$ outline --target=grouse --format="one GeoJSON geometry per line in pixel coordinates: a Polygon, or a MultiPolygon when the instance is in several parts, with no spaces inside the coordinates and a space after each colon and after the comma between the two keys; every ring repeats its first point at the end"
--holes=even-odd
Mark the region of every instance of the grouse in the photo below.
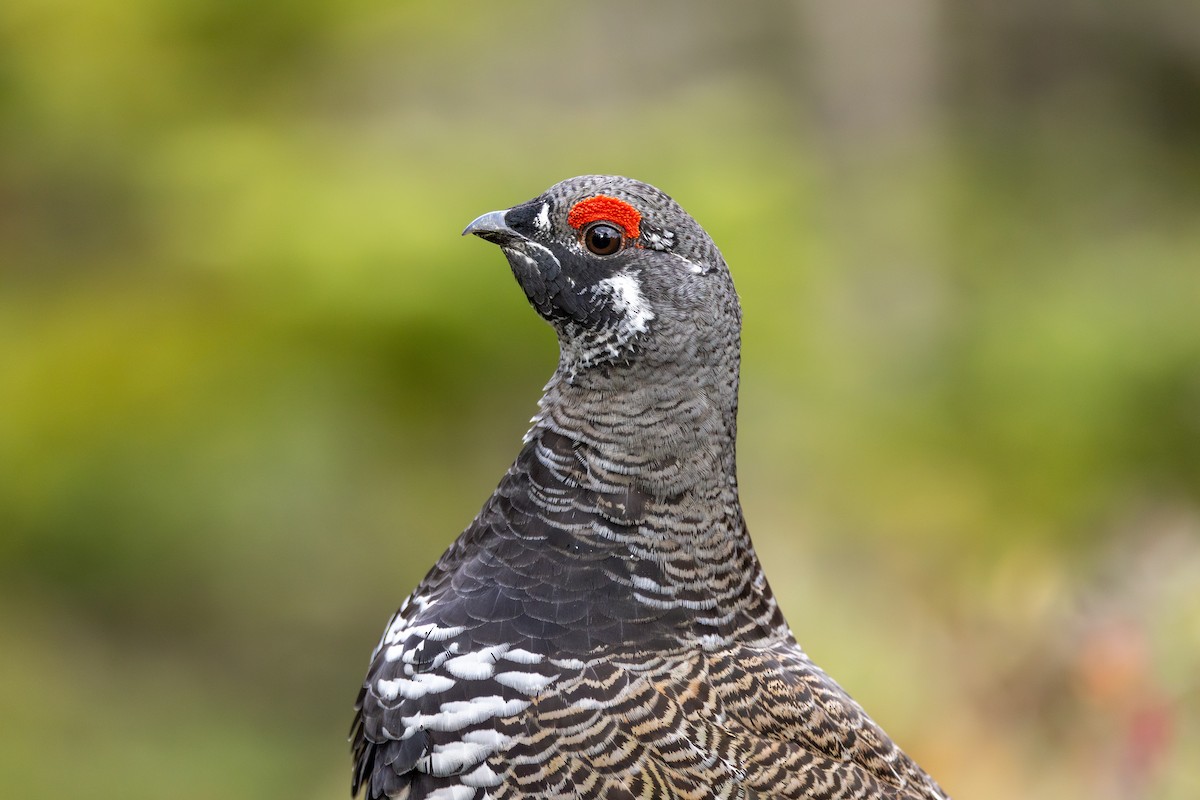
{"type": "Polygon", "coordinates": [[[748,535],[739,502],[735,458],[740,332],[740,305],[725,260],[708,235],[675,201],[654,187],[623,177],[593,175],[566,179],[527,203],[482,215],[463,231],[499,245],[531,305],[557,332],[561,354],[519,454],[479,513],[394,615],[372,657],[352,723],[352,794],[406,800],[648,800],[728,798],[946,798],[945,794],[797,644],[768,585],[748,535]]]}

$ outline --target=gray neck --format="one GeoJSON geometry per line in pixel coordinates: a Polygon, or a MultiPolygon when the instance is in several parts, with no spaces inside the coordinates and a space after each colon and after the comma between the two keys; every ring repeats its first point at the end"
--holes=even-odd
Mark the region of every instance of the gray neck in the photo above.
{"type": "Polygon", "coordinates": [[[669,364],[660,365],[651,381],[627,365],[575,375],[568,382],[560,369],[549,383],[528,438],[539,445],[533,451],[549,473],[562,476],[570,486],[584,490],[575,501],[579,513],[597,513],[601,538],[622,550],[622,558],[640,579],[622,592],[651,609],[642,615],[683,614],[673,636],[689,642],[783,639],[790,635],[755,554],[741,512],[735,475],[736,360],[732,370],[714,382],[714,373],[684,376],[669,364]],[[574,443],[567,457],[541,445],[566,439],[574,443]]]}
{"type": "Polygon", "coordinates": [[[671,635],[685,640],[780,639],[790,635],[764,577],[747,532],[738,499],[735,466],[738,359],[735,339],[718,363],[678,357],[612,364],[579,371],[562,363],[547,386],[527,439],[535,444],[532,453],[545,469],[538,474],[561,481],[557,489],[543,489],[551,507],[570,496],[572,512],[597,515],[594,530],[607,529],[600,539],[622,551],[621,559],[640,579],[620,592],[653,610],[638,613],[652,620],[663,614],[683,614],[671,635]]]}
{"type": "Polygon", "coordinates": [[[689,373],[675,362],[601,365],[578,373],[562,362],[547,386],[527,438],[534,438],[545,429],[570,437],[590,452],[602,483],[627,485],[659,498],[700,495],[722,503],[737,503],[735,452],[738,372],[735,348],[732,362],[714,370],[689,373]]]}

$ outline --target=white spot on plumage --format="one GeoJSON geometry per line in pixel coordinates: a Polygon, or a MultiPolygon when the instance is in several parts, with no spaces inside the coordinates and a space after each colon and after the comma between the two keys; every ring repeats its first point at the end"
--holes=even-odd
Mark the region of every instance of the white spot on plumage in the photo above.
{"type": "Polygon", "coordinates": [[[653,231],[649,231],[643,234],[643,238],[649,248],[656,250],[663,251],[669,250],[675,246],[674,233],[668,230],[663,230],[661,233],[653,231]]]}
{"type": "Polygon", "coordinates": [[[597,282],[597,288],[610,294],[615,309],[624,316],[625,322],[634,332],[643,333],[648,330],[648,323],[656,317],[642,293],[640,283],[634,275],[626,272],[622,272],[597,282]]]}
{"type": "Polygon", "coordinates": [[[386,645],[391,645],[403,640],[419,629],[409,627],[412,616],[426,611],[435,605],[436,601],[421,595],[411,595],[404,602],[397,613],[392,617],[376,651],[380,650],[386,645]],[[410,608],[414,609],[412,614],[407,613],[410,608]]]}
{"type": "Polygon", "coordinates": [[[495,750],[505,747],[509,744],[511,738],[495,730],[486,728],[477,730],[470,731],[464,734],[463,741],[475,744],[487,745],[495,750]]]}
{"type": "MultiPolygon", "coordinates": [[[[491,769],[486,763],[482,763],[473,771],[461,777],[461,780],[464,785],[478,788],[498,786],[501,782],[500,776],[491,769]]],[[[490,797],[490,794],[486,794],[485,797],[490,797]]]]}
{"type": "Polygon", "coordinates": [[[670,609],[682,607],[692,610],[709,610],[715,608],[719,605],[719,598],[713,598],[701,600],[667,599],[647,595],[640,592],[635,592],[634,597],[643,603],[653,608],[670,609]]]}
{"type": "Polygon", "coordinates": [[[443,703],[437,713],[431,714],[417,713],[400,719],[406,728],[405,739],[418,730],[447,731],[455,731],[497,717],[505,717],[519,713],[530,705],[529,701],[515,699],[507,701],[496,695],[488,695],[465,701],[454,701],[443,703]]]}
{"type": "Polygon", "coordinates": [[[637,575],[632,575],[631,579],[633,586],[638,589],[655,592],[663,594],[674,594],[674,587],[666,587],[651,578],[637,575]]]}
{"type": "Polygon", "coordinates": [[[494,680],[504,686],[532,695],[540,692],[556,680],[558,676],[545,676],[537,673],[517,672],[506,672],[495,674],[494,680]]]}
{"type": "Polygon", "coordinates": [[[394,625],[383,643],[390,645],[385,653],[385,660],[392,662],[403,657],[404,662],[411,664],[417,659],[426,641],[439,642],[459,635],[466,629],[460,626],[443,627],[431,623],[423,625],[408,627],[394,625]],[[412,638],[419,639],[414,643],[409,643],[412,638]]]}
{"type": "Polygon", "coordinates": [[[608,701],[590,697],[579,697],[571,704],[574,709],[589,711],[602,710],[606,709],[613,701],[608,699],[608,701]]]}
{"type": "Polygon", "coordinates": [[[544,656],[529,651],[521,648],[511,648],[503,654],[503,659],[517,663],[532,665],[539,664],[544,660],[544,656]]]}
{"type": "Polygon", "coordinates": [[[407,625],[407,620],[401,614],[397,614],[387,630],[383,639],[383,644],[393,644],[400,638],[407,625]]]}
{"type": "Polygon", "coordinates": [[[569,658],[567,659],[552,659],[551,662],[555,666],[561,669],[568,670],[580,670],[584,668],[585,664],[582,660],[569,658]]]}
{"type": "Polygon", "coordinates": [[[549,215],[550,207],[548,202],[542,204],[534,220],[535,225],[539,231],[546,232],[550,232],[550,224],[549,215]]]}
{"type": "Polygon", "coordinates": [[[462,741],[455,741],[436,745],[433,750],[422,763],[426,771],[437,776],[445,776],[458,774],[482,761],[494,751],[487,745],[462,741]]]}
{"type": "Polygon", "coordinates": [[[447,672],[458,678],[472,680],[480,680],[489,678],[494,674],[496,661],[507,649],[507,645],[501,644],[471,652],[458,656],[447,661],[444,666],[447,672]]]}
{"type": "Polygon", "coordinates": [[[435,789],[426,796],[427,800],[468,800],[474,796],[475,790],[465,785],[453,785],[435,789]]]}
{"type": "Polygon", "coordinates": [[[405,634],[405,638],[415,635],[427,640],[436,642],[443,641],[461,634],[466,628],[462,626],[458,626],[442,627],[433,623],[413,627],[405,634]]]}

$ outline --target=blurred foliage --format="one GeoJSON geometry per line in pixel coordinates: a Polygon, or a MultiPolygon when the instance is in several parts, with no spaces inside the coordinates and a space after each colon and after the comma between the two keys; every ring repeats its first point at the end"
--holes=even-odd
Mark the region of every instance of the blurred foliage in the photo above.
{"type": "Polygon", "coordinates": [[[20,797],[327,797],[345,792],[350,766],[342,736],[367,656],[388,615],[475,511],[507,464],[555,358],[553,337],[526,307],[497,252],[456,235],[475,214],[528,199],[556,180],[589,171],[631,174],[667,189],[712,232],[733,268],[745,306],[741,479],[750,526],[801,643],[953,792],[962,797],[1196,797],[1200,719],[1200,97],[1200,15],[1189,4],[889,3],[764,4],[751,10],[713,1],[573,7],[541,1],[456,6],[365,0],[258,5],[218,0],[9,0],[0,6],[0,585],[5,656],[0,661],[0,781],[20,797]]]}

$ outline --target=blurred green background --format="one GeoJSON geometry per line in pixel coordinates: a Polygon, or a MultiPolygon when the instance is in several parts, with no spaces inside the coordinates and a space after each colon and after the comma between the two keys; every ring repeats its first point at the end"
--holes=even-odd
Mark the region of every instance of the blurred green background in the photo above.
{"type": "Polygon", "coordinates": [[[350,709],[370,651],[391,612],[479,507],[512,457],[556,356],[553,335],[529,309],[497,250],[457,234],[478,213],[518,203],[572,174],[613,171],[650,181],[677,197],[724,249],[745,307],[740,471],[746,517],[800,643],[958,798],[1194,798],[1200,795],[1200,5],[1182,2],[843,2],[485,3],[4,0],[0,18],[0,792],[12,798],[321,798],[347,795],[350,709]]]}

